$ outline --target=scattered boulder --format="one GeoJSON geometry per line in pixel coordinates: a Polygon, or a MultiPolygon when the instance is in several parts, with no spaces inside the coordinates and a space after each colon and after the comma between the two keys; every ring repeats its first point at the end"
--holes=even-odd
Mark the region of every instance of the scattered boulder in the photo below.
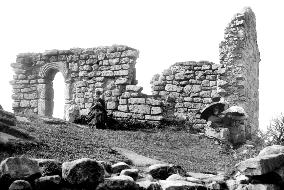
{"type": "Polygon", "coordinates": [[[57,175],[61,176],[62,174],[62,163],[54,159],[34,159],[36,162],[37,160],[42,176],[48,176],[57,175]]]}
{"type": "Polygon", "coordinates": [[[132,177],[136,182],[137,177],[138,179],[138,174],[139,170],[137,169],[124,169],[126,170],[122,170],[120,173],[120,175],[124,175],[132,177]]]}
{"type": "Polygon", "coordinates": [[[108,179],[111,180],[117,180],[130,181],[128,180],[133,181],[135,180],[131,177],[126,175],[120,175],[118,176],[113,176],[110,178],[108,179]]]}
{"type": "Polygon", "coordinates": [[[119,173],[123,170],[126,169],[130,169],[131,167],[127,164],[124,162],[118,162],[120,163],[113,164],[112,167],[112,172],[115,173],[119,173]]]}
{"type": "Polygon", "coordinates": [[[171,181],[181,180],[185,180],[185,182],[187,178],[179,175],[180,174],[173,174],[169,176],[166,180],[171,181]]]}
{"type": "Polygon", "coordinates": [[[81,187],[95,188],[98,184],[103,182],[104,180],[104,169],[102,165],[95,160],[87,158],[83,158],[81,159],[76,160],[69,162],[64,162],[62,166],[62,177],[64,180],[70,184],[81,187]]]}
{"type": "Polygon", "coordinates": [[[38,164],[36,161],[25,157],[9,157],[1,162],[0,167],[0,173],[4,174],[8,174],[14,179],[23,179],[29,178],[36,175],[40,174],[40,172],[38,164]]]}
{"type": "Polygon", "coordinates": [[[100,163],[104,168],[105,173],[105,177],[111,177],[109,176],[113,173],[112,169],[112,165],[110,163],[103,161],[98,161],[98,163],[100,163]]]}
{"type": "Polygon", "coordinates": [[[161,185],[157,182],[154,182],[147,180],[143,181],[141,181],[137,182],[138,185],[143,188],[147,190],[162,190],[162,189],[161,185]]]}
{"type": "Polygon", "coordinates": [[[284,164],[284,154],[271,154],[269,155],[259,156],[257,157],[248,159],[237,164],[236,167],[242,174],[249,176],[258,175],[262,175],[271,172],[284,164]]]}
{"type": "Polygon", "coordinates": [[[134,182],[135,181],[127,180],[107,180],[103,183],[99,184],[96,190],[139,190],[139,185],[134,182]]]}
{"type": "Polygon", "coordinates": [[[22,180],[17,180],[15,181],[10,185],[9,190],[32,190],[32,186],[31,185],[28,181],[22,180]]]}
{"type": "Polygon", "coordinates": [[[284,146],[280,145],[274,145],[266,147],[264,149],[259,152],[258,156],[262,156],[266,155],[275,154],[283,153],[284,155],[284,146]]]}
{"type": "Polygon", "coordinates": [[[151,166],[147,169],[148,173],[152,175],[152,177],[156,179],[160,179],[164,180],[168,178],[170,175],[175,174],[180,174],[181,176],[185,176],[186,174],[186,172],[179,166],[174,165],[170,164],[155,164],[151,166]]]}
{"type": "Polygon", "coordinates": [[[159,183],[160,183],[163,190],[183,190],[190,189],[203,190],[207,190],[207,188],[203,185],[186,181],[179,180],[173,181],[164,180],[160,180],[159,183]]]}
{"type": "Polygon", "coordinates": [[[35,190],[51,190],[49,189],[55,190],[59,188],[59,184],[61,183],[61,177],[59,175],[55,175],[53,176],[47,176],[41,177],[35,180],[35,190]]]}

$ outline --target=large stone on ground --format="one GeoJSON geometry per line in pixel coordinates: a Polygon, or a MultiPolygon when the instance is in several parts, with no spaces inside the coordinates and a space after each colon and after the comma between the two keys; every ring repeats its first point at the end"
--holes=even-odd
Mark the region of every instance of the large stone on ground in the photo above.
{"type": "Polygon", "coordinates": [[[162,190],[162,189],[161,185],[157,182],[153,182],[149,180],[146,180],[142,181],[136,182],[139,186],[147,190],[162,190]]]}
{"type": "Polygon", "coordinates": [[[149,166],[147,170],[150,175],[155,179],[160,179],[164,180],[168,178],[171,175],[177,173],[181,175],[185,175],[185,173],[183,169],[179,166],[175,166],[171,164],[154,164],[154,165],[149,166]]]}
{"type": "Polygon", "coordinates": [[[119,173],[123,170],[126,169],[130,169],[131,167],[127,164],[123,162],[119,162],[117,163],[112,165],[112,172],[115,173],[119,173]]]}
{"type": "Polygon", "coordinates": [[[258,156],[262,156],[272,154],[276,154],[283,153],[284,155],[284,146],[278,145],[274,145],[266,147],[264,149],[260,151],[258,156]]]}
{"type": "Polygon", "coordinates": [[[54,159],[35,159],[33,160],[37,161],[40,168],[40,173],[41,171],[42,176],[47,176],[60,175],[61,177],[62,173],[62,163],[54,159]]]}
{"type": "Polygon", "coordinates": [[[129,176],[133,178],[135,181],[138,177],[138,174],[139,170],[137,169],[124,169],[126,170],[122,170],[120,173],[120,175],[124,175],[129,176]]]}
{"type": "Polygon", "coordinates": [[[214,138],[224,141],[229,141],[230,132],[228,128],[219,128],[217,129],[207,126],[205,128],[205,136],[209,137],[210,138],[214,138]]]}
{"type": "Polygon", "coordinates": [[[15,181],[10,185],[9,190],[32,190],[31,184],[27,181],[23,180],[17,180],[15,181]]]}
{"type": "Polygon", "coordinates": [[[110,178],[107,179],[110,180],[116,180],[129,181],[133,181],[135,180],[131,177],[126,175],[120,175],[118,176],[113,176],[110,178]]]}
{"type": "Polygon", "coordinates": [[[55,175],[53,176],[47,176],[41,177],[35,180],[34,187],[35,185],[35,190],[55,190],[59,188],[59,185],[61,181],[61,177],[59,175],[55,175]]]}
{"type": "Polygon", "coordinates": [[[284,154],[271,154],[269,155],[259,156],[257,157],[248,159],[237,164],[236,167],[242,174],[249,176],[258,175],[262,175],[271,172],[284,164],[284,154]]]}
{"type": "Polygon", "coordinates": [[[98,190],[139,190],[139,185],[134,182],[135,181],[125,180],[107,180],[103,183],[99,184],[99,186],[95,189],[98,190]]]}
{"type": "Polygon", "coordinates": [[[280,190],[280,187],[274,184],[240,184],[237,188],[236,190],[280,190]]]}
{"type": "Polygon", "coordinates": [[[173,181],[164,180],[160,180],[159,182],[162,187],[163,190],[186,190],[190,189],[199,190],[207,190],[207,188],[203,185],[186,181],[179,180],[173,181]]]}
{"type": "Polygon", "coordinates": [[[98,184],[103,182],[104,180],[104,169],[102,165],[95,160],[87,158],[81,158],[83,159],[79,159],[69,162],[64,162],[62,166],[62,178],[67,182],[70,184],[78,186],[85,188],[87,187],[90,188],[95,188],[98,184]]]}
{"type": "Polygon", "coordinates": [[[32,176],[40,174],[40,172],[38,164],[36,161],[25,157],[9,157],[1,162],[0,167],[0,173],[4,174],[8,174],[14,179],[18,179],[29,178],[32,176]]]}

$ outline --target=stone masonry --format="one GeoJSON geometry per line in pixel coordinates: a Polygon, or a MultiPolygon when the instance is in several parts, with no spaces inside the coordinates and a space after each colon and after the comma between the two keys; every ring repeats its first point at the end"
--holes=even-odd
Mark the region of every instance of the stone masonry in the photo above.
{"type": "Polygon", "coordinates": [[[220,44],[220,63],[224,66],[224,70],[220,75],[218,83],[218,93],[222,96],[232,105],[238,105],[244,108],[248,114],[246,129],[248,133],[252,132],[258,129],[259,105],[259,69],[260,55],[257,42],[256,24],[254,12],[249,8],[245,8],[242,13],[236,14],[225,30],[224,40],[220,44]]]}
{"type": "Polygon", "coordinates": [[[137,85],[135,64],[139,54],[138,50],[122,45],[115,45],[107,47],[101,47],[84,49],[78,48],[67,50],[52,50],[41,53],[27,53],[18,55],[15,63],[11,64],[15,72],[14,79],[11,83],[13,87],[13,108],[16,113],[30,113],[48,116],[52,116],[53,110],[53,87],[52,82],[56,73],[61,71],[65,80],[65,117],[68,118],[68,110],[71,105],[79,106],[80,114],[87,114],[93,102],[94,93],[96,89],[102,89],[108,112],[113,114],[114,118],[132,118],[141,121],[157,122],[169,117],[180,118],[191,121],[197,127],[202,127],[205,121],[200,119],[198,112],[205,106],[211,103],[213,98],[222,97],[232,105],[238,105],[244,107],[249,116],[246,124],[248,133],[258,128],[258,78],[259,74],[258,65],[260,61],[256,35],[255,17],[250,8],[246,8],[242,13],[236,15],[229,24],[225,31],[225,38],[220,45],[220,65],[205,61],[197,62],[186,62],[176,63],[162,73],[154,76],[151,82],[153,95],[147,95],[142,93],[143,88],[137,85]]]}

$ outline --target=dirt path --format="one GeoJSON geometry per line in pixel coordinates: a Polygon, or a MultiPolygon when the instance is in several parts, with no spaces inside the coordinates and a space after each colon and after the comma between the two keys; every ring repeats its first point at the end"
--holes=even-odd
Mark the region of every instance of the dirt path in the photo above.
{"type": "Polygon", "coordinates": [[[124,156],[130,160],[133,164],[134,166],[141,167],[145,167],[155,164],[167,163],[162,161],[161,161],[146,157],[142,155],[140,155],[130,150],[122,148],[116,147],[111,148],[116,151],[120,154],[124,156]]]}

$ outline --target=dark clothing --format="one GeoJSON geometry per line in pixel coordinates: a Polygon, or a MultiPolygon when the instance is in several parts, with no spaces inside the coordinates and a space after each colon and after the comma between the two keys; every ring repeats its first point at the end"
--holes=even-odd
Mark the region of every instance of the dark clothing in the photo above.
{"type": "Polygon", "coordinates": [[[223,119],[222,118],[215,115],[211,115],[208,119],[208,121],[212,122],[211,123],[210,127],[215,128],[220,127],[224,127],[223,124],[223,119]]]}
{"type": "Polygon", "coordinates": [[[90,111],[87,117],[87,121],[89,125],[94,126],[97,128],[103,129],[106,128],[107,110],[106,112],[105,105],[105,101],[103,99],[99,98],[90,109],[90,111]]]}

